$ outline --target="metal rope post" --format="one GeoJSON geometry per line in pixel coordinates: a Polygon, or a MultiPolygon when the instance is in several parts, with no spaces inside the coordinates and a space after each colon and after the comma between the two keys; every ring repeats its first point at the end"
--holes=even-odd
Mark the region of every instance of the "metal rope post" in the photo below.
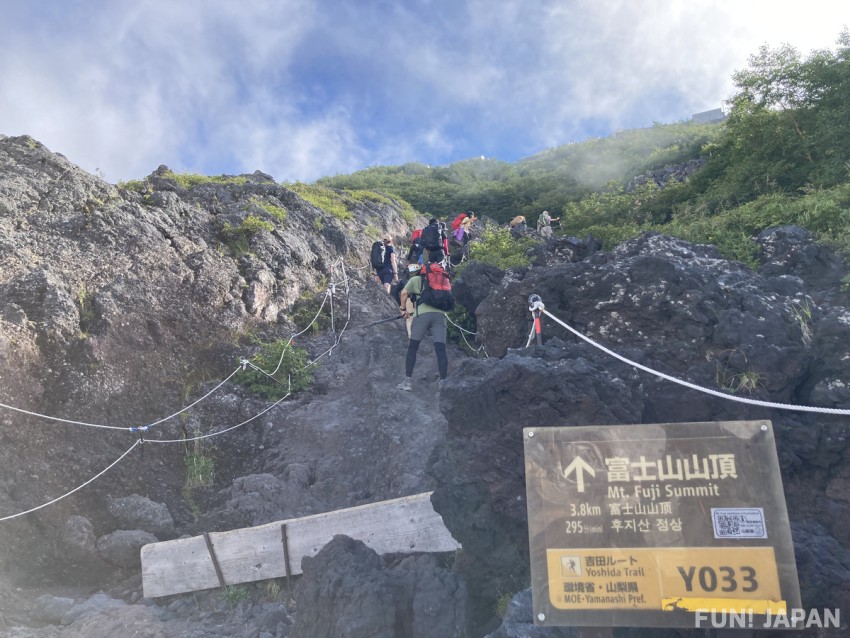
{"type": "Polygon", "coordinates": [[[329,287],[328,292],[330,296],[331,324],[332,333],[336,336],[335,323],[334,308],[334,304],[335,284],[332,282],[329,287]]]}
{"type": "Polygon", "coordinates": [[[540,296],[536,294],[531,294],[528,299],[529,305],[529,310],[532,314],[533,320],[533,326],[537,345],[543,345],[542,340],[540,316],[541,312],[545,307],[540,296]]]}

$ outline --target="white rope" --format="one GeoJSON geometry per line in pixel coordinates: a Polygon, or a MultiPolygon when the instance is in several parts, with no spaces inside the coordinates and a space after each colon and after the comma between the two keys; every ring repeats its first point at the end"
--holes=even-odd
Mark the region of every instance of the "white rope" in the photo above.
{"type": "Polygon", "coordinates": [[[4,408],[24,414],[44,419],[49,420],[76,425],[81,425],[89,427],[108,429],[121,430],[125,431],[131,429],[127,427],[104,425],[66,419],[43,414],[30,411],[15,407],[4,403],[0,403],[0,407],[4,408]]]}
{"type": "Polygon", "coordinates": [[[227,382],[241,369],[241,364],[227,377],[206,394],[187,406],[175,413],[167,417],[160,419],[149,424],[145,427],[148,428],[160,424],[177,416],[187,411],[199,403],[207,398],[219,389],[223,385],[227,382]]]}
{"type": "Polygon", "coordinates": [[[129,431],[146,430],[152,426],[160,424],[173,418],[185,412],[207,398],[233,377],[241,369],[241,366],[235,369],[229,376],[222,381],[206,394],[187,406],[169,416],[165,417],[141,427],[137,426],[116,426],[91,423],[66,419],[43,414],[26,410],[2,403],[0,403],[1,407],[21,413],[40,418],[69,424],[86,426],[96,428],[129,431]]]}
{"type": "Polygon", "coordinates": [[[275,407],[291,395],[291,391],[260,412],[240,423],[219,431],[214,432],[189,438],[173,439],[166,440],[158,439],[144,439],[148,443],[179,443],[188,442],[210,438],[217,436],[241,427],[265,414],[275,407]]]}
{"type": "Polygon", "coordinates": [[[599,344],[582,334],[541,307],[543,313],[575,335],[591,345],[627,364],[659,377],[686,387],[721,398],[762,407],[788,410],[820,413],[838,415],[850,415],[850,410],[846,409],[828,408],[812,406],[798,406],[790,404],[770,402],[735,396],[691,383],[668,375],[645,366],[620,355],[599,344]]]}
{"type": "Polygon", "coordinates": [[[446,318],[448,322],[460,331],[460,335],[466,345],[469,349],[477,354],[480,352],[484,352],[485,357],[489,358],[489,355],[487,354],[483,344],[477,349],[473,348],[473,347],[466,338],[464,333],[472,335],[477,335],[477,333],[469,331],[465,329],[461,326],[451,320],[447,313],[446,318]]]}
{"type": "Polygon", "coordinates": [[[256,369],[261,371],[270,376],[276,374],[279,370],[283,362],[286,350],[291,345],[295,338],[303,334],[316,322],[330,295],[330,290],[326,290],[323,300],[316,314],[311,322],[301,331],[292,335],[282,350],[279,362],[273,371],[269,373],[256,368],[256,369]]]}
{"type": "Polygon", "coordinates": [[[529,334],[527,342],[525,347],[529,347],[531,344],[534,338],[535,332],[535,328],[533,325],[529,334]]]}
{"type": "Polygon", "coordinates": [[[82,484],[63,495],[43,504],[25,511],[12,515],[7,516],[0,518],[0,522],[20,517],[44,508],[57,502],[71,495],[90,484],[108,471],[128,455],[135,447],[141,443],[141,440],[136,440],[130,448],[111,464],[96,475],[82,484]]]}
{"type": "Polygon", "coordinates": [[[347,305],[346,321],[341,330],[335,339],[335,343],[331,347],[328,354],[332,353],[333,349],[337,347],[341,342],[342,336],[351,321],[351,292],[348,283],[349,279],[347,279],[344,265],[340,264],[341,271],[344,279],[342,283],[345,283],[345,289],[347,305]]]}

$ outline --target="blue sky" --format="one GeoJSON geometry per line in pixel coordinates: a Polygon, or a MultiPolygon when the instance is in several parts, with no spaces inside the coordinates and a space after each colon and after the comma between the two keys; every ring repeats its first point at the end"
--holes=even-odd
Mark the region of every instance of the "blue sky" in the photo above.
{"type": "Polygon", "coordinates": [[[697,112],[719,107],[734,91],[730,76],[762,45],[791,44],[803,53],[833,46],[850,13],[843,1],[681,0],[37,0],[0,0],[0,135],[29,135],[91,172],[98,172],[111,182],[142,178],[164,163],[176,171],[213,175],[263,171],[280,181],[305,181],[367,167],[416,161],[436,165],[479,156],[514,161],[550,147],[609,134],[616,130],[685,120],[697,112]]]}

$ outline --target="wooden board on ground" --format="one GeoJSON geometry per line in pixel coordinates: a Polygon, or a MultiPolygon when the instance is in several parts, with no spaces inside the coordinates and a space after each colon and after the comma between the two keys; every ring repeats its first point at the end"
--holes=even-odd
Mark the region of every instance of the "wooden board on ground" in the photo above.
{"type": "MultiPolygon", "coordinates": [[[[208,534],[225,584],[229,585],[281,577],[286,575],[282,529],[285,524],[289,561],[289,574],[301,574],[301,558],[314,555],[338,533],[362,541],[378,553],[445,552],[458,550],[460,546],[446,528],[441,517],[432,508],[429,492],[411,496],[310,516],[271,523],[260,526],[208,534]]],[[[144,545],[141,550],[142,575],[144,596],[149,598],[219,587],[219,579],[204,535],[144,545]]]]}

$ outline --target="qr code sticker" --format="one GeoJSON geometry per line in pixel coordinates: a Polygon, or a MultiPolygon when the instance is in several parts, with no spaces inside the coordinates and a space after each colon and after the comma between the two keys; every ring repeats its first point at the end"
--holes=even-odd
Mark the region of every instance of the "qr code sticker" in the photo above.
{"type": "Polygon", "coordinates": [[[767,537],[763,508],[712,508],[711,511],[715,538],[756,538],[763,539],[767,537]]]}

